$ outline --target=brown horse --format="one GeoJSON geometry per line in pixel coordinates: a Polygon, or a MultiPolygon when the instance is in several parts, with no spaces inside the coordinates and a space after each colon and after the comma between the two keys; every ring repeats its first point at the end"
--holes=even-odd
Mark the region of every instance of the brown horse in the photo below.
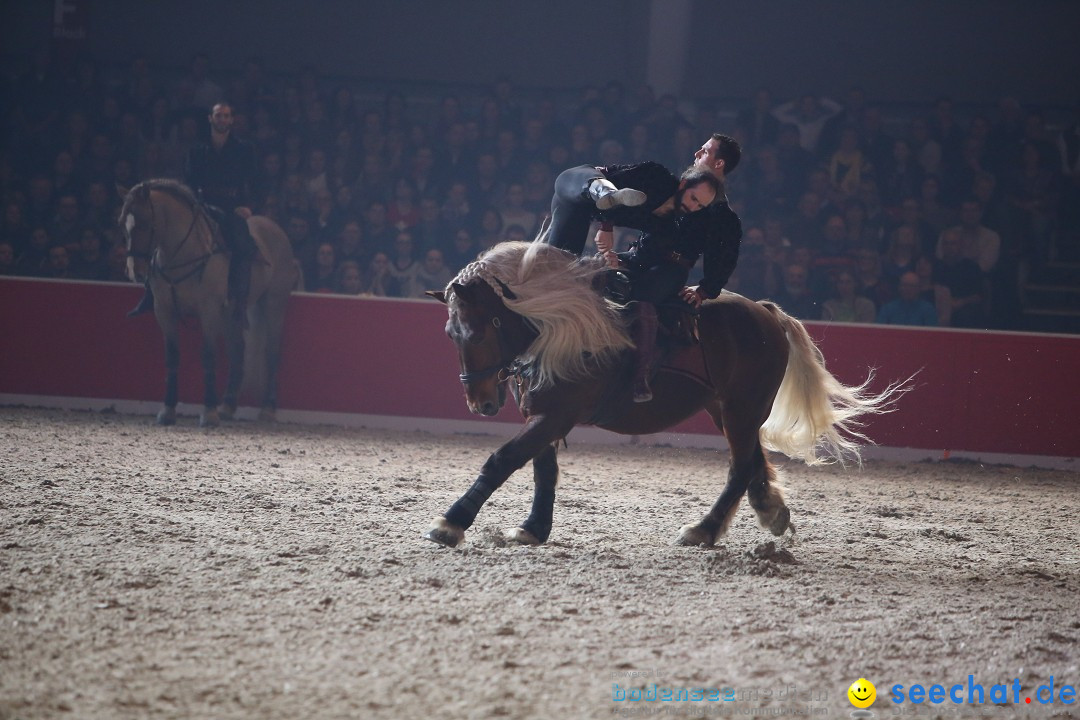
{"type": "Polygon", "coordinates": [[[245,368],[245,348],[249,348],[249,375],[257,375],[262,391],[260,419],[273,419],[276,406],[276,378],[279,362],[281,337],[288,296],[301,280],[288,237],[271,219],[259,216],[248,218],[248,225],[259,252],[253,264],[248,307],[250,331],[241,330],[230,311],[227,285],[229,260],[217,225],[191,191],[181,183],[165,179],[143,181],[126,192],[119,218],[128,242],[128,276],[137,283],[148,280],[155,297],[154,312],[165,339],[167,378],[164,406],[156,418],[161,425],[175,424],[178,395],[177,374],[179,363],[178,324],[183,317],[198,317],[203,338],[204,408],[200,414],[200,426],[216,426],[220,417],[231,418],[235,412],[245,368]],[[224,334],[229,360],[228,380],[220,411],[216,383],[217,340],[224,334]]]}
{"type": "Polygon", "coordinates": [[[485,501],[515,471],[532,459],[535,487],[531,513],[521,526],[508,531],[508,539],[525,544],[543,543],[549,537],[558,472],[557,446],[576,425],[593,425],[623,434],[648,434],[667,429],[704,409],[727,438],[731,455],[727,483],[715,504],[699,523],[683,526],[676,542],[683,545],[714,544],[726,531],[744,493],[763,527],[780,536],[791,527],[790,514],[764,449],[777,450],[811,464],[859,457],[859,444],[867,439],[856,430],[858,415],[883,413],[906,387],[895,383],[876,396],[867,392],[869,380],[857,387],[844,386],[825,369],[823,358],[801,323],[770,302],[754,302],[730,292],[702,305],[698,321],[700,344],[681,345],[666,361],[652,384],[654,399],[646,403],[633,403],[626,349],[631,345],[619,310],[594,289],[603,263],[585,260],[543,243],[501,243],[464,269],[443,291],[429,293],[449,305],[446,332],[457,347],[467,404],[475,414],[494,416],[505,401],[505,385],[509,380],[526,422],[521,431],[489,457],[471,487],[423,537],[451,548],[459,544],[485,501]]]}

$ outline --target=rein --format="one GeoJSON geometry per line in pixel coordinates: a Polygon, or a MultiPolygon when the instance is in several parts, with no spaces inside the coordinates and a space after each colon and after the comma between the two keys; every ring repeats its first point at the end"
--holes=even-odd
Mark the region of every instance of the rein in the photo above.
{"type": "MultiPolygon", "coordinates": [[[[127,254],[128,257],[149,260],[151,273],[164,279],[170,286],[174,286],[201,272],[205,267],[211,257],[222,251],[215,244],[211,250],[191,260],[170,265],[168,261],[159,264],[157,256],[151,257],[152,248],[156,247],[154,241],[156,230],[156,213],[151,194],[147,194],[147,202],[150,208],[151,220],[150,225],[151,229],[147,252],[130,249],[127,254]],[[189,270],[177,277],[171,274],[190,266],[189,270]]],[[[191,208],[192,219],[187,231],[173,253],[173,257],[178,255],[192,235],[195,227],[203,212],[200,206],[196,205],[191,208]]],[[[164,250],[158,246],[162,256],[164,250]]]]}

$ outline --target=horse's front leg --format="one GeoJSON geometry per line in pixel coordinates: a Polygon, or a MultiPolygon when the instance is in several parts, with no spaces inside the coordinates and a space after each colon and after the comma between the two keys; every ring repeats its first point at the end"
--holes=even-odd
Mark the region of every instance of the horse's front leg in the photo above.
{"type": "Polygon", "coordinates": [[[259,417],[261,421],[275,421],[278,400],[277,388],[285,312],[287,312],[288,294],[283,294],[279,297],[271,295],[266,298],[261,320],[266,329],[266,347],[264,348],[266,367],[264,382],[263,402],[259,417]]]}
{"type": "Polygon", "coordinates": [[[533,459],[534,489],[534,496],[530,515],[520,527],[509,529],[506,533],[507,539],[518,544],[537,545],[547,541],[552,527],[555,491],[559,473],[556,442],[547,447],[533,459]]]}
{"type": "Polygon", "coordinates": [[[178,338],[175,332],[170,333],[165,331],[165,340],[166,386],[163,408],[159,412],[156,419],[158,424],[164,426],[170,426],[176,424],[176,408],[178,400],[178,372],[180,355],[178,338]]]}
{"type": "MultiPolygon", "coordinates": [[[[549,416],[532,416],[520,433],[491,455],[485,463],[478,477],[466,493],[453,504],[443,517],[436,519],[424,538],[445,546],[454,547],[462,542],[465,532],[473,523],[481,508],[494,491],[498,489],[512,473],[543,452],[572,428],[572,422],[554,419],[549,416]]],[[[551,492],[552,502],[554,489],[552,484],[551,492]]]]}
{"type": "Polygon", "coordinates": [[[199,427],[216,427],[220,422],[217,409],[218,397],[216,386],[216,359],[215,336],[205,333],[201,356],[204,376],[204,407],[200,415],[199,427]]]}

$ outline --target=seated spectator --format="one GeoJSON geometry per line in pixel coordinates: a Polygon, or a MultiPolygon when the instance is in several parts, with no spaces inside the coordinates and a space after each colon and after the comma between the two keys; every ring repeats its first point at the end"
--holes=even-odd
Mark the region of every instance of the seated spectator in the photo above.
{"type": "Polygon", "coordinates": [[[0,276],[9,276],[16,275],[15,260],[15,256],[14,249],[11,243],[5,240],[0,240],[0,276]]]}
{"type": "Polygon", "coordinates": [[[92,227],[101,232],[115,227],[119,209],[118,196],[114,189],[99,181],[95,181],[88,184],[84,197],[82,225],[92,227]]]}
{"type": "Polygon", "coordinates": [[[102,237],[96,229],[88,227],[83,229],[80,238],[79,249],[71,259],[70,274],[72,278],[87,280],[106,280],[109,274],[108,261],[102,247],[102,237]]]}
{"type": "Polygon", "coordinates": [[[16,251],[28,244],[31,231],[30,226],[26,223],[22,205],[18,200],[12,199],[5,203],[4,217],[0,229],[0,241],[9,242],[16,251]]]}
{"type": "Polygon", "coordinates": [[[884,255],[882,269],[884,278],[896,285],[900,277],[903,273],[914,271],[915,261],[921,253],[915,233],[911,227],[906,225],[902,225],[893,231],[890,237],[889,245],[884,255]]]}
{"type": "Polygon", "coordinates": [[[941,240],[942,256],[939,260],[935,282],[948,288],[951,295],[951,323],[953,327],[978,328],[986,329],[987,325],[986,311],[989,299],[987,280],[974,261],[962,256],[960,232],[958,228],[950,228],[943,233],[941,240]]]}
{"type": "Polygon", "coordinates": [[[384,252],[379,251],[373,255],[362,277],[361,290],[362,294],[383,297],[391,296],[395,289],[393,280],[388,273],[391,264],[389,256],[384,252]]]}
{"type": "Polygon", "coordinates": [[[337,274],[337,282],[335,287],[335,291],[340,294],[351,295],[361,295],[365,290],[363,276],[359,264],[351,260],[347,260],[340,264],[337,274]]]}
{"type": "Polygon", "coordinates": [[[847,235],[846,239],[848,248],[853,251],[866,248],[876,251],[880,247],[882,230],[880,224],[868,219],[865,205],[861,200],[854,198],[847,201],[844,206],[844,219],[847,235]]]}
{"type": "Polygon", "coordinates": [[[60,195],[57,205],[57,211],[48,227],[50,238],[54,244],[63,245],[73,251],[78,248],[82,226],[80,205],[76,196],[72,194],[60,195]]]}
{"type": "Polygon", "coordinates": [[[949,289],[935,282],[935,277],[937,270],[937,262],[929,256],[921,255],[915,263],[915,272],[920,278],[920,297],[935,306],[938,319],[938,324],[943,327],[951,325],[951,295],[949,289]]]}
{"type": "MultiPolygon", "coordinates": [[[[983,274],[990,274],[996,266],[1000,255],[1001,239],[998,233],[981,224],[982,210],[979,201],[974,198],[969,198],[962,201],[960,215],[960,225],[955,228],[959,230],[961,242],[961,255],[976,262],[983,274]]],[[[940,259],[942,255],[940,237],[935,257],[940,259]]]]}
{"type": "Polygon", "coordinates": [[[321,240],[330,240],[338,235],[343,221],[340,213],[335,205],[332,193],[328,190],[317,190],[312,199],[313,212],[311,216],[311,232],[314,238],[321,240]]]}
{"type": "Polygon", "coordinates": [[[363,267],[370,261],[371,249],[366,242],[361,223],[354,218],[346,221],[338,235],[336,247],[336,256],[338,264],[347,260],[357,261],[363,267]]]}
{"type": "Polygon", "coordinates": [[[425,253],[423,263],[415,278],[409,297],[424,298],[426,290],[441,290],[445,288],[455,274],[444,262],[443,252],[437,248],[431,248],[425,253]]]}
{"type": "Polygon", "coordinates": [[[476,244],[471,231],[467,228],[460,228],[453,235],[450,247],[446,248],[444,255],[444,259],[448,267],[457,272],[476,259],[481,250],[476,244]]]}
{"type": "Polygon", "coordinates": [[[48,259],[45,276],[54,279],[71,279],[70,266],[70,260],[66,245],[54,245],[49,250],[48,259]]]}
{"type": "Polygon", "coordinates": [[[500,212],[502,219],[506,226],[517,225],[521,226],[530,239],[534,236],[537,229],[538,215],[525,207],[525,192],[524,185],[520,182],[512,182],[508,184],[504,200],[496,209],[500,212]]]}
{"type": "MultiPolygon", "coordinates": [[[[512,241],[525,242],[530,241],[532,238],[528,236],[524,228],[519,225],[516,224],[507,226],[503,232],[502,241],[507,242],[514,242],[512,241]]],[[[590,235],[595,235],[595,232],[590,235]]]]}
{"type": "Polygon", "coordinates": [[[50,236],[46,228],[38,226],[31,231],[29,242],[22,250],[16,260],[16,268],[19,275],[33,277],[46,277],[49,273],[48,269],[49,253],[50,248],[53,244],[50,236]]]}
{"type": "Polygon", "coordinates": [[[771,298],[788,314],[803,320],[815,320],[821,317],[821,310],[818,300],[814,297],[808,281],[809,275],[807,268],[803,265],[796,263],[790,263],[784,268],[783,284],[778,293],[771,298]]]}
{"type": "Polygon", "coordinates": [[[739,264],[725,288],[751,299],[758,300],[773,296],[780,289],[783,263],[777,261],[776,256],[766,244],[762,229],[756,226],[748,226],[745,231],[741,244],[739,264]]]}
{"type": "Polygon", "coordinates": [[[934,175],[927,175],[923,180],[921,187],[920,204],[922,216],[931,227],[938,232],[956,223],[956,214],[951,207],[944,205],[940,197],[941,191],[939,178],[934,175]]]}
{"type": "Polygon", "coordinates": [[[493,208],[488,207],[481,212],[475,237],[477,242],[480,247],[485,249],[490,248],[502,241],[502,236],[504,223],[500,213],[493,208]]]}
{"type": "Polygon", "coordinates": [[[323,293],[332,292],[339,280],[336,266],[334,245],[328,241],[323,241],[318,244],[312,262],[305,264],[305,290],[309,292],[323,293]]]}
{"type": "Polygon", "coordinates": [[[845,200],[855,196],[863,176],[873,173],[873,169],[868,159],[863,152],[860,146],[858,133],[855,127],[849,126],[841,130],[839,148],[833,153],[828,163],[829,177],[833,186],[839,193],[841,198],[845,200]]]}
{"type": "Polygon", "coordinates": [[[918,326],[933,327],[939,324],[936,312],[933,305],[919,296],[919,276],[914,272],[906,272],[901,276],[899,286],[899,297],[887,303],[880,308],[877,317],[877,322],[881,324],[918,326]]]}
{"type": "Polygon", "coordinates": [[[851,322],[866,323],[873,323],[876,315],[876,309],[873,302],[867,298],[856,294],[856,283],[854,275],[851,271],[845,269],[837,272],[834,277],[834,290],[831,298],[822,303],[822,319],[826,321],[847,323],[851,322]]]}
{"type": "Polygon", "coordinates": [[[387,206],[387,222],[397,230],[405,230],[414,228],[420,222],[420,208],[417,203],[415,186],[408,178],[400,177],[394,181],[393,190],[393,195],[387,206]]]}
{"type": "Polygon", "coordinates": [[[118,282],[129,283],[130,279],[127,274],[127,249],[123,243],[118,242],[110,245],[107,254],[108,273],[106,280],[112,282],[118,282]]]}
{"type": "Polygon", "coordinates": [[[390,297],[408,297],[414,287],[417,276],[421,269],[421,265],[417,259],[414,240],[410,232],[401,231],[394,240],[394,253],[387,270],[388,277],[384,285],[385,294],[390,297]]]}
{"type": "Polygon", "coordinates": [[[749,212],[756,217],[762,217],[771,214],[778,215],[790,212],[797,185],[794,179],[781,166],[776,148],[769,144],[757,150],[755,154],[755,161],[747,178],[746,201],[749,212]]]}
{"type": "Polygon", "coordinates": [[[856,281],[856,293],[871,299],[879,309],[889,301],[895,298],[897,288],[884,277],[882,269],[882,258],[877,252],[871,249],[862,249],[854,252],[855,264],[854,274],[856,281]]]}

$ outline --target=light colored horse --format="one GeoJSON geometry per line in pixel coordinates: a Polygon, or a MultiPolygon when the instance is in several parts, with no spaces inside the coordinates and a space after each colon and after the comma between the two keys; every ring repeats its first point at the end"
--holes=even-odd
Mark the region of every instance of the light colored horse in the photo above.
{"type": "Polygon", "coordinates": [[[148,281],[155,298],[154,312],[165,339],[167,378],[164,406],[156,418],[161,425],[175,424],[178,395],[177,374],[179,363],[178,325],[182,318],[193,316],[199,319],[203,340],[204,408],[200,414],[200,425],[211,426],[234,415],[245,369],[245,351],[247,347],[249,375],[262,390],[260,419],[273,420],[277,401],[276,383],[284,318],[290,292],[301,284],[301,275],[287,235],[268,217],[253,216],[246,221],[259,251],[253,261],[248,307],[249,330],[243,331],[233,317],[227,288],[229,261],[219,229],[189,188],[174,180],[158,179],[144,181],[127,191],[121,189],[124,201],[119,220],[128,241],[128,275],[135,283],[148,281]],[[228,381],[219,411],[216,382],[217,340],[224,335],[229,358],[228,381]]]}

